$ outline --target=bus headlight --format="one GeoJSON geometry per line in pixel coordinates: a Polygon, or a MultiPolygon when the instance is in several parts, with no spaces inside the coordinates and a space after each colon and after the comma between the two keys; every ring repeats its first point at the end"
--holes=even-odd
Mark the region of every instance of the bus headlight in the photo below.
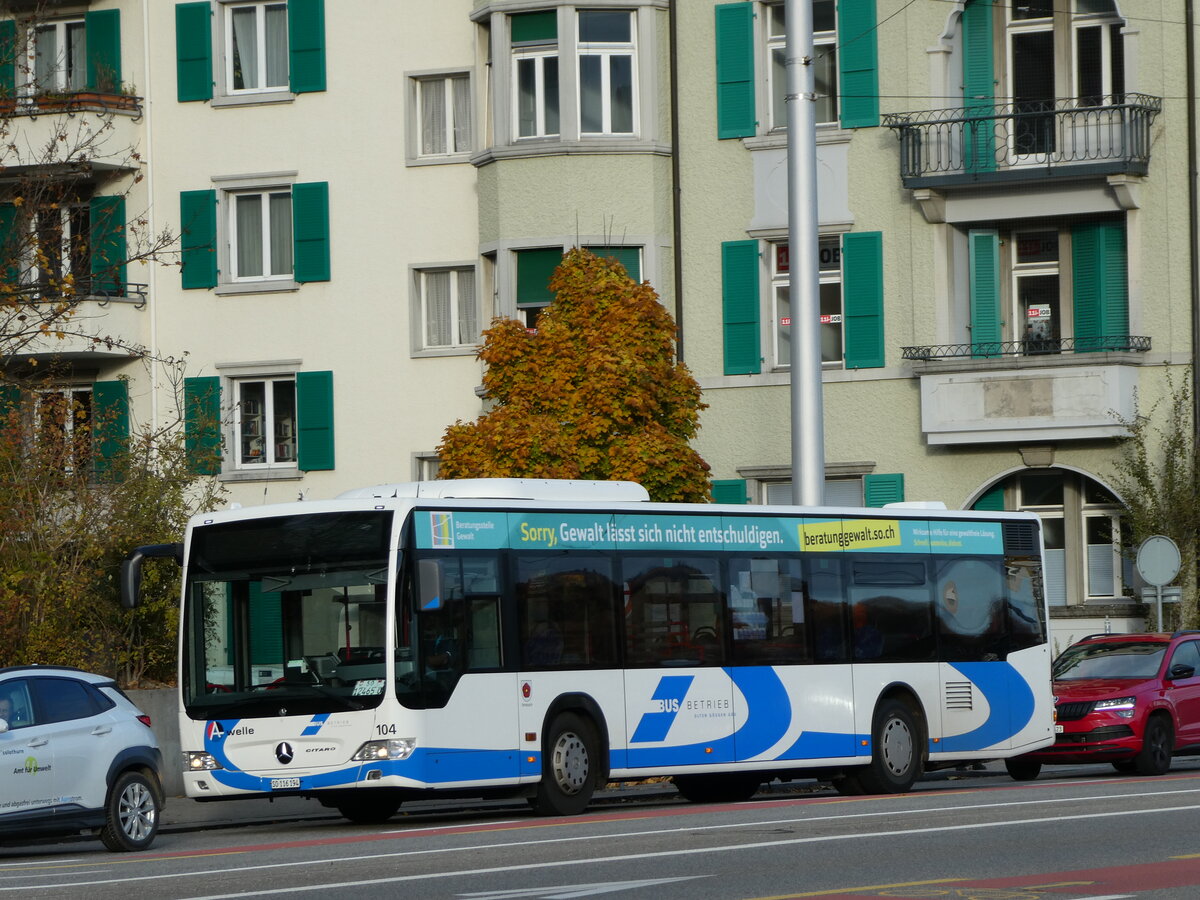
{"type": "Polygon", "coordinates": [[[184,765],[185,771],[193,772],[214,770],[224,768],[213,755],[207,752],[197,751],[185,751],[183,754],[184,765]]]}
{"type": "Polygon", "coordinates": [[[1098,712],[1105,712],[1116,713],[1119,717],[1129,718],[1133,717],[1136,700],[1135,696],[1096,701],[1094,710],[1098,712]]]}
{"type": "Polygon", "coordinates": [[[415,749],[417,743],[415,738],[406,738],[375,741],[370,741],[363,744],[353,756],[351,760],[358,761],[402,760],[407,759],[415,749]]]}

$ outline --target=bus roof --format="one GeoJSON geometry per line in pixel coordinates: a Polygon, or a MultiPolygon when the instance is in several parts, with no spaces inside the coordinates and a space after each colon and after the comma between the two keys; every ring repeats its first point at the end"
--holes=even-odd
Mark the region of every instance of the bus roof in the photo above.
{"type": "Polygon", "coordinates": [[[649,494],[642,485],[627,481],[594,481],[576,480],[481,478],[385,484],[350,490],[338,495],[336,499],[404,498],[531,500],[544,500],[610,502],[644,502],[649,500],[649,494]]]}

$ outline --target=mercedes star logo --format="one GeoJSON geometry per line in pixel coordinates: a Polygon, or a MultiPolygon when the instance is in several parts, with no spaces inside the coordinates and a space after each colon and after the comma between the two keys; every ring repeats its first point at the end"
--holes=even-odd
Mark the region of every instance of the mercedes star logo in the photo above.
{"type": "Polygon", "coordinates": [[[292,746],[286,742],[281,742],[275,749],[276,756],[280,763],[285,765],[290,763],[294,757],[294,752],[292,746]]]}

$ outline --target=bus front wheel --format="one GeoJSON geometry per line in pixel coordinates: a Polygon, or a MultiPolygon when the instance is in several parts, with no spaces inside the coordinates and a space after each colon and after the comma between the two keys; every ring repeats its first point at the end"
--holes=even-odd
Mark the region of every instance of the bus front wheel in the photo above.
{"type": "Polygon", "coordinates": [[[870,765],[856,771],[854,776],[866,794],[904,793],[909,790],[922,771],[921,730],[913,713],[907,705],[896,699],[890,698],[882,701],[876,711],[872,732],[873,751],[870,765]]]}
{"type": "Polygon", "coordinates": [[[577,714],[567,712],[556,717],[549,728],[543,757],[542,776],[535,795],[530,802],[535,812],[540,815],[577,815],[586,808],[594,792],[599,760],[596,730],[589,720],[577,714]]]}

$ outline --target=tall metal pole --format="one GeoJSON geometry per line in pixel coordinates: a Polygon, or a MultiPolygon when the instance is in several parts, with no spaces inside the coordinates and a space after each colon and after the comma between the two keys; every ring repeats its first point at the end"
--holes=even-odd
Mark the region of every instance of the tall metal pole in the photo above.
{"type": "Polygon", "coordinates": [[[815,83],[813,60],[812,0],[786,0],[786,87],[788,140],[787,151],[790,282],[789,299],[791,313],[790,340],[792,475],[792,500],[797,505],[820,505],[823,501],[825,467],[819,309],[818,220],[817,205],[815,83]]]}

